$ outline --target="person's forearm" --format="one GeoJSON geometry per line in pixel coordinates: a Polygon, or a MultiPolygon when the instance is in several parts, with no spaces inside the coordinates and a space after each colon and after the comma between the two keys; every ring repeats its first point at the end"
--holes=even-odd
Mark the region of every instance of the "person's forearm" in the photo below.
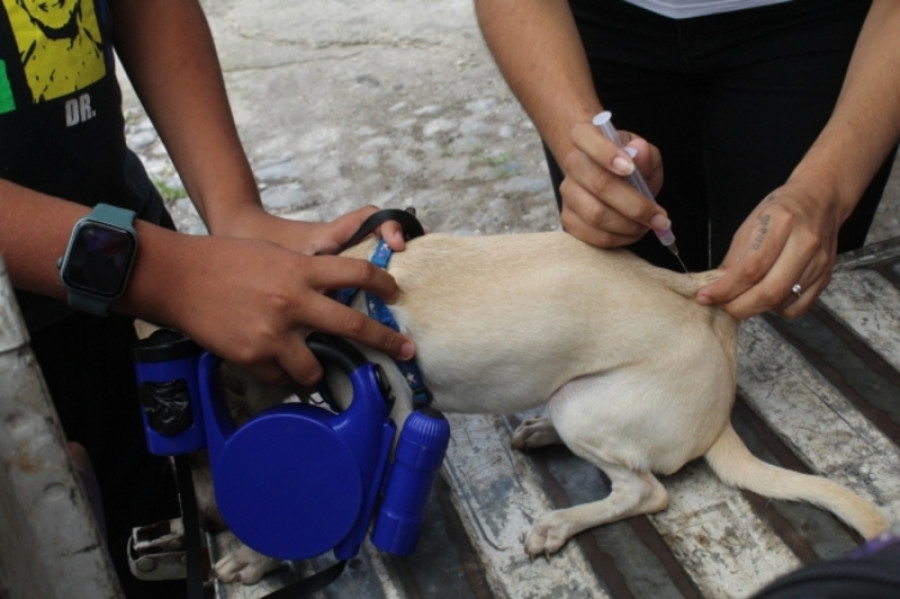
{"type": "Polygon", "coordinates": [[[59,298],[65,297],[57,266],[57,259],[64,254],[75,222],[90,211],[87,207],[53,198],[27,189],[0,178],[0,252],[3,256],[10,279],[15,287],[41,294],[59,298]]]}
{"type": "Polygon", "coordinates": [[[143,105],[158,131],[184,182],[188,194],[212,233],[227,232],[227,227],[236,221],[235,215],[246,209],[261,210],[257,186],[243,150],[230,108],[213,40],[201,7],[193,0],[163,0],[152,2],[141,0],[118,0],[111,4],[114,18],[116,50],[143,105]]]}
{"type": "MultiPolygon", "coordinates": [[[[0,250],[13,286],[19,289],[61,299],[66,298],[66,292],[62,285],[57,260],[64,255],[75,223],[90,212],[89,207],[46,195],[0,179],[0,250]]],[[[115,305],[117,310],[146,317],[171,317],[163,312],[167,283],[175,279],[178,270],[172,267],[184,263],[178,234],[136,219],[135,224],[139,240],[137,257],[127,292],[115,305]]]]}
{"type": "Polygon", "coordinates": [[[821,191],[820,197],[831,197],[843,220],[851,213],[874,174],[900,137],[900,3],[895,0],[875,0],[860,35],[835,109],[823,131],[793,173],[789,182],[802,184],[821,191]]]}
{"type": "Polygon", "coordinates": [[[566,0],[475,0],[476,13],[483,36],[501,72],[560,164],[573,149],[570,132],[576,123],[589,121],[602,109],[594,88],[585,53],[566,0]]]}
{"type": "MultiPolygon", "coordinates": [[[[318,330],[357,342],[400,359],[410,360],[416,348],[409,338],[324,295],[323,291],[355,286],[393,302],[399,293],[395,280],[385,271],[365,261],[333,256],[309,257],[266,241],[240,239],[224,236],[197,236],[178,233],[138,219],[134,224],[138,239],[136,259],[124,294],[111,308],[183,332],[202,347],[248,369],[264,379],[284,383],[290,379],[312,387],[323,371],[305,344],[306,333],[318,330]]],[[[76,221],[88,213],[90,208],[28,190],[0,178],[0,250],[14,288],[59,298],[66,296],[57,267],[57,259],[64,254],[76,221]]]]}

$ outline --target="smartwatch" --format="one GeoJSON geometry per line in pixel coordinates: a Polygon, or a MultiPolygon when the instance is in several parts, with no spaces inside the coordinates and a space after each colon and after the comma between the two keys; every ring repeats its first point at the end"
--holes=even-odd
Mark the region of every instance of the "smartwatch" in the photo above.
{"type": "Polygon", "coordinates": [[[121,297],[126,289],[137,252],[137,238],[133,224],[135,215],[133,211],[102,203],[95,206],[91,213],[75,223],[65,255],[58,261],[62,283],[68,293],[68,303],[76,309],[100,316],[106,315],[112,302],[121,297]]]}

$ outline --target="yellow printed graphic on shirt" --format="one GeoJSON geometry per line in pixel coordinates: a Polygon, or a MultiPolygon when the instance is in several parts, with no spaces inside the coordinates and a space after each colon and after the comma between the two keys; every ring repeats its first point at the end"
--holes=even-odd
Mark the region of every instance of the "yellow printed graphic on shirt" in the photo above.
{"type": "Polygon", "coordinates": [[[95,11],[94,0],[3,0],[16,40],[22,64],[35,104],[73,93],[101,79],[106,72],[100,29],[95,11]]]}

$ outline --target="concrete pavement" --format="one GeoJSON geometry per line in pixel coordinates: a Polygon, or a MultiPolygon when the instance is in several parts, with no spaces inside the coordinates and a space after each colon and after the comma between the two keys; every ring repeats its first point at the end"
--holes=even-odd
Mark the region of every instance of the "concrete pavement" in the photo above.
{"type": "MultiPolygon", "coordinates": [[[[504,83],[484,45],[473,14],[472,0],[417,1],[411,0],[342,1],[244,0],[205,0],[205,6],[217,44],[236,120],[269,209],[278,213],[299,212],[309,219],[329,219],[370,202],[386,208],[415,205],[424,223],[434,231],[491,232],[555,228],[557,217],[537,134],[504,83]]],[[[174,197],[184,193],[163,148],[133,94],[127,90],[128,138],[162,188],[174,197]]],[[[900,235],[900,180],[895,176],[871,238],[878,240],[900,235]]],[[[172,210],[182,230],[200,232],[203,226],[187,199],[172,200],[172,210]]]]}
{"type": "MultiPolygon", "coordinates": [[[[236,120],[262,189],[264,202],[275,213],[304,211],[308,219],[328,219],[369,203],[393,207],[416,206],[425,224],[434,229],[468,232],[547,229],[556,225],[555,209],[537,136],[531,124],[507,90],[481,40],[470,0],[420,3],[409,0],[314,2],[228,0],[204,3],[215,36],[236,120]]],[[[131,92],[126,95],[129,140],[164,189],[176,196],[181,188],[162,146],[131,92]]],[[[173,211],[182,230],[197,231],[203,227],[186,199],[173,202],[173,211]]]]}

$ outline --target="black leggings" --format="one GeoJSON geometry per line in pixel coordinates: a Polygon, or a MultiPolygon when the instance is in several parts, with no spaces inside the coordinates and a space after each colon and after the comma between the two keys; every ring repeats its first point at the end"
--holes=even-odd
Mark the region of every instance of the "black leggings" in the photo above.
{"type": "MultiPolygon", "coordinates": [[[[681,252],[691,271],[720,265],[738,227],[757,204],[787,178],[823,128],[837,99],[853,48],[870,3],[858,0],[798,0],[761,8],[683,20],[664,18],[618,0],[570,0],[602,104],[613,113],[615,127],[636,132],[661,149],[666,177],[657,201],[670,213],[681,252]]],[[[840,232],[839,252],[862,246],[894,161],[891,155],[876,175],[857,208],[840,232]]],[[[651,234],[631,248],[653,263],[677,269],[677,265],[651,234]]],[[[559,201],[560,168],[547,153],[550,169],[559,201]]]]}

